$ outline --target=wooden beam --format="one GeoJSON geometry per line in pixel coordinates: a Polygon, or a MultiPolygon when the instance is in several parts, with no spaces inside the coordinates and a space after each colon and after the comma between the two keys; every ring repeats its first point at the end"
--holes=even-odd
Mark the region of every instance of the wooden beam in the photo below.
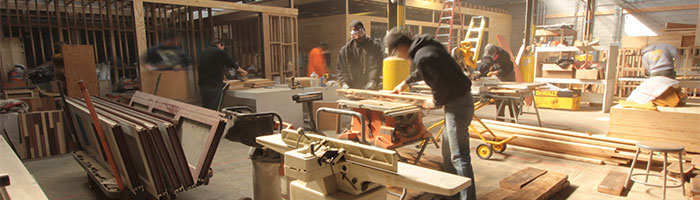
{"type": "MultiPolygon", "coordinates": [[[[700,26],[698,26],[696,27],[695,36],[695,43],[694,41],[695,46],[700,46],[700,26]]],[[[700,7],[696,8],[698,9],[698,16],[697,18],[700,22],[700,7]]],[[[699,3],[700,1],[700,0],[698,1],[699,3]]]]}
{"type": "MultiPolygon", "coordinates": [[[[144,19],[145,15],[144,14],[143,0],[133,0],[133,5],[134,21],[135,31],[136,47],[139,57],[145,54],[147,50],[147,46],[146,29],[144,19]]],[[[140,65],[140,77],[148,76],[147,71],[149,70],[145,68],[145,65],[140,65]]],[[[142,83],[141,89],[146,88],[142,83]]],[[[139,59],[139,63],[143,63],[143,61],[139,59]]],[[[151,88],[154,86],[149,86],[147,87],[151,88]]]]}
{"type": "MultiPolygon", "coordinates": [[[[677,11],[680,10],[691,10],[699,8],[699,4],[690,4],[692,5],[670,6],[665,6],[653,7],[634,9],[624,9],[623,14],[654,12],[677,11]]],[[[572,17],[579,16],[583,15],[583,11],[575,14],[570,13],[554,14],[546,15],[546,19],[563,18],[567,18],[572,17]]],[[[615,11],[611,9],[612,10],[600,10],[595,12],[595,16],[613,15],[615,11]]]]}
{"type": "Polygon", "coordinates": [[[144,2],[176,5],[197,7],[216,8],[244,11],[258,12],[271,14],[278,15],[298,15],[298,9],[288,8],[276,7],[256,5],[250,4],[244,4],[229,2],[218,1],[208,0],[141,0],[144,2]]]}

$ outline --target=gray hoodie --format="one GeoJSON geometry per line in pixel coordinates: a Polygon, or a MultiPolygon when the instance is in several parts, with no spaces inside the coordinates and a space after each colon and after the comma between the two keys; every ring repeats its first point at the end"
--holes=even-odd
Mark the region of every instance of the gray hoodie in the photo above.
{"type": "Polygon", "coordinates": [[[642,51],[642,62],[648,73],[654,73],[663,71],[668,70],[673,70],[674,66],[674,59],[678,60],[679,55],[677,49],[669,44],[661,43],[657,43],[645,47],[642,51]]]}

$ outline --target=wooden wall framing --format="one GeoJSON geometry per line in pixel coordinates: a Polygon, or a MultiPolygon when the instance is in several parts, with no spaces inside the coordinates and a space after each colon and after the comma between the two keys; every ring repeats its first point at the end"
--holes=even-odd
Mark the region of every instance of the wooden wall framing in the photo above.
{"type": "MultiPolygon", "coordinates": [[[[210,14],[212,8],[259,13],[260,18],[260,31],[262,34],[262,63],[259,65],[264,69],[265,79],[271,79],[276,69],[285,70],[295,72],[297,67],[296,58],[296,17],[299,13],[296,9],[227,2],[207,0],[189,1],[165,0],[133,0],[133,10],[135,22],[137,50],[141,56],[151,44],[149,41],[150,34],[146,28],[152,22],[148,22],[149,17],[148,8],[152,5],[162,5],[168,7],[188,7],[200,9],[204,9],[210,14]],[[270,25],[275,25],[274,17],[289,18],[288,26],[283,26],[285,21],[283,19],[279,29],[270,27],[270,25]],[[276,61],[287,63],[288,59],[292,61],[292,65],[281,67],[279,64],[275,66],[276,61]],[[272,56],[283,56],[280,60],[272,56]],[[278,34],[282,39],[276,41],[278,34]],[[279,49],[276,53],[274,49],[279,49]]],[[[190,27],[199,27],[199,34],[190,32],[187,37],[194,41],[199,41],[199,43],[187,43],[193,45],[200,45],[205,44],[205,38],[209,39],[217,34],[212,17],[207,17],[208,20],[199,20],[196,22],[189,20],[190,27]]],[[[181,91],[181,87],[177,85],[160,85],[159,90],[173,91],[173,93],[159,94],[166,97],[183,101],[191,101],[191,95],[190,91],[181,91]]],[[[141,65],[141,75],[142,91],[153,91],[157,74],[149,71],[141,65]]],[[[204,19],[202,12],[197,12],[198,16],[188,16],[187,19],[204,19]]],[[[188,77],[182,73],[172,72],[172,76],[179,77],[188,77]]],[[[196,52],[189,54],[196,59],[196,52]]]]}
{"type": "Polygon", "coordinates": [[[131,1],[109,0],[37,1],[39,0],[15,1],[6,0],[0,2],[0,37],[21,38],[25,47],[27,67],[34,67],[51,61],[53,53],[60,52],[57,43],[84,45],[92,45],[97,63],[111,63],[112,69],[112,81],[122,77],[137,77],[135,64],[138,60],[138,55],[132,50],[135,48],[133,18],[131,7],[131,1]]]}

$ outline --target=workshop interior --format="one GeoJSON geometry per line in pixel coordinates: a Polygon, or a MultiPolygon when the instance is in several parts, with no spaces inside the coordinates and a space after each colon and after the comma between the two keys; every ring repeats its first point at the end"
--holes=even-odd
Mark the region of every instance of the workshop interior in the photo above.
{"type": "Polygon", "coordinates": [[[249,200],[471,200],[649,199],[700,200],[700,87],[700,3],[695,0],[23,0],[0,0],[0,200],[163,200],[216,199],[249,200]]]}

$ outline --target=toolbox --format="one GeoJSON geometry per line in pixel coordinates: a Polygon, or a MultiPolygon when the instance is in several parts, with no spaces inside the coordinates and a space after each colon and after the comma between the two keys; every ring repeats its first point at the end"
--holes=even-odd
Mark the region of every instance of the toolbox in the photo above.
{"type": "Polygon", "coordinates": [[[535,90],[535,101],[538,108],[545,108],[558,109],[569,110],[574,111],[579,110],[580,106],[581,96],[581,90],[535,90]]]}

